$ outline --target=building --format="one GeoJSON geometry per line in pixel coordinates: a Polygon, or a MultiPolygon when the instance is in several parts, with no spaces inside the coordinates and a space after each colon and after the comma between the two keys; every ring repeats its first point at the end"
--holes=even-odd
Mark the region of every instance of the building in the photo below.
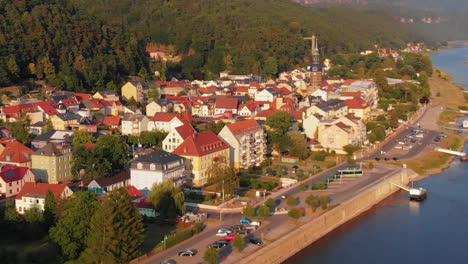
{"type": "Polygon", "coordinates": [[[173,109],[173,104],[171,101],[164,99],[160,99],[156,101],[153,101],[150,103],[146,105],[146,115],[149,117],[153,117],[156,113],[161,112],[168,112],[173,109]]]}
{"type": "Polygon", "coordinates": [[[250,166],[259,166],[261,162],[265,160],[265,156],[267,152],[265,134],[262,127],[258,123],[256,120],[251,119],[242,121],[227,125],[220,131],[219,135],[224,141],[230,145],[230,158],[236,168],[247,168],[250,166]]]}
{"type": "Polygon", "coordinates": [[[326,119],[339,118],[348,114],[348,107],[346,103],[342,100],[338,99],[333,99],[326,101],[313,105],[306,110],[303,115],[303,120],[310,116],[311,115],[318,115],[326,119]]]}
{"type": "Polygon", "coordinates": [[[230,162],[230,146],[211,131],[205,131],[197,134],[193,134],[185,139],[183,143],[172,152],[186,158],[188,165],[187,167],[191,169],[194,184],[200,186],[208,183],[209,171],[215,162],[230,162]]]}
{"type": "Polygon", "coordinates": [[[311,40],[312,42],[312,64],[307,67],[307,69],[309,72],[309,78],[310,82],[308,86],[307,85],[307,90],[306,95],[310,95],[321,87],[323,76],[323,67],[321,63],[320,62],[320,54],[318,46],[318,40],[316,36],[315,35],[310,38],[306,38],[311,40]]]}
{"type": "Polygon", "coordinates": [[[54,129],[57,130],[71,130],[71,127],[79,125],[80,120],[81,116],[77,114],[69,112],[65,112],[67,113],[58,114],[51,116],[50,120],[51,120],[54,129]]]}
{"type": "Polygon", "coordinates": [[[117,92],[113,90],[109,90],[105,91],[99,91],[95,93],[92,97],[95,99],[103,100],[108,101],[118,101],[120,100],[119,96],[117,92]]]}
{"type": "Polygon", "coordinates": [[[34,152],[33,150],[27,147],[15,139],[10,141],[5,141],[0,144],[0,164],[9,164],[18,166],[31,167],[31,156],[34,152]]]}
{"type": "Polygon", "coordinates": [[[71,170],[72,158],[72,154],[71,145],[67,144],[53,143],[49,143],[39,149],[31,155],[32,165],[32,169],[37,178],[44,182],[47,182],[53,184],[61,183],[72,178],[71,170]]]}
{"type": "Polygon", "coordinates": [[[155,114],[153,118],[151,118],[148,125],[148,131],[157,130],[165,132],[170,132],[172,129],[183,125],[185,120],[178,115],[173,113],[166,113],[160,112],[155,114]]]}
{"type": "Polygon", "coordinates": [[[26,182],[23,187],[16,197],[15,202],[16,211],[20,214],[24,214],[28,210],[34,208],[44,211],[45,199],[49,189],[53,194],[56,199],[69,197],[73,194],[72,190],[64,184],[50,184],[46,183],[26,182]]]}
{"type": "Polygon", "coordinates": [[[149,123],[148,119],[145,115],[137,114],[126,114],[122,119],[121,123],[122,127],[121,131],[123,136],[124,135],[130,135],[139,136],[141,132],[148,131],[148,123],[149,123]]]}
{"type": "Polygon", "coordinates": [[[63,131],[51,130],[38,136],[32,141],[31,146],[34,151],[43,147],[49,143],[67,143],[71,144],[72,143],[73,131],[63,131]]]}
{"type": "Polygon", "coordinates": [[[332,150],[339,154],[345,154],[343,147],[350,144],[354,145],[361,146],[367,143],[366,134],[366,127],[362,120],[351,115],[348,115],[343,117],[331,120],[325,120],[320,122],[318,133],[318,139],[323,149],[327,149],[332,150]]]}
{"type": "Polygon", "coordinates": [[[237,114],[239,99],[234,97],[218,97],[220,98],[216,98],[215,109],[215,113],[216,115],[223,114],[227,112],[229,112],[233,114],[237,114]]]}
{"type": "Polygon", "coordinates": [[[125,187],[130,185],[130,173],[128,172],[122,172],[120,173],[110,177],[102,177],[95,179],[88,184],[88,191],[91,191],[100,194],[102,194],[113,191],[113,190],[121,187],[125,187]]]}
{"type": "Polygon", "coordinates": [[[185,162],[184,157],[161,150],[156,150],[147,155],[143,155],[131,161],[130,176],[131,174],[131,184],[140,190],[150,190],[154,184],[159,184],[166,181],[171,180],[175,182],[179,180],[184,176],[185,168],[185,162]]]}
{"type": "Polygon", "coordinates": [[[268,89],[264,89],[256,94],[255,97],[255,101],[268,102],[274,102],[276,97],[278,96],[278,92],[271,88],[266,88],[268,89]]]}
{"type": "Polygon", "coordinates": [[[197,133],[193,126],[189,124],[184,124],[184,125],[173,128],[164,139],[162,143],[162,146],[163,150],[170,152],[174,151],[179,145],[183,143],[186,138],[196,133],[197,133]]]}
{"type": "Polygon", "coordinates": [[[356,98],[345,100],[345,102],[348,107],[348,112],[359,118],[363,120],[368,120],[370,117],[371,112],[371,108],[367,103],[366,101],[359,97],[354,97],[356,98]]]}
{"type": "Polygon", "coordinates": [[[0,176],[0,197],[3,196],[7,198],[18,194],[26,182],[35,182],[35,176],[33,172],[29,168],[25,167],[20,167],[13,165],[6,165],[1,167],[0,176]]]}
{"type": "Polygon", "coordinates": [[[127,101],[132,99],[132,98],[137,102],[144,103],[148,97],[148,93],[151,88],[156,88],[156,85],[152,83],[148,83],[137,81],[128,81],[121,89],[122,97],[127,101]]]}
{"type": "Polygon", "coordinates": [[[360,92],[362,97],[367,103],[371,108],[377,108],[379,99],[378,95],[378,91],[376,83],[372,80],[346,80],[344,84],[339,88],[340,92],[340,93],[347,92],[360,92]]]}

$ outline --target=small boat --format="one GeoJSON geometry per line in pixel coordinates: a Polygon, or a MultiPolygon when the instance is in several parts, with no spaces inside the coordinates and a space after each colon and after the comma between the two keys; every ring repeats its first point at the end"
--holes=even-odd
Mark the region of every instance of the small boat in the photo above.
{"type": "Polygon", "coordinates": [[[468,161],[468,155],[467,155],[460,157],[460,160],[463,161],[468,161]]]}
{"type": "Polygon", "coordinates": [[[427,197],[427,190],[423,188],[413,188],[409,190],[410,198],[410,200],[422,201],[426,199],[427,197]]]}

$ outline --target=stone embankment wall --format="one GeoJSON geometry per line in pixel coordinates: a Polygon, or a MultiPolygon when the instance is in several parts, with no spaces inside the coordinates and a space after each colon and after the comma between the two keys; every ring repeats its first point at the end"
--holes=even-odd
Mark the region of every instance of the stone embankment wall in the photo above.
{"type": "Polygon", "coordinates": [[[280,263],[286,260],[309,245],[341,225],[369,209],[400,189],[389,182],[405,185],[409,184],[409,178],[408,174],[416,174],[407,168],[398,173],[389,177],[384,181],[380,183],[361,194],[351,200],[341,204],[337,207],[303,225],[294,231],[275,241],[243,259],[240,264],[263,264],[267,263],[271,264],[280,263]]]}

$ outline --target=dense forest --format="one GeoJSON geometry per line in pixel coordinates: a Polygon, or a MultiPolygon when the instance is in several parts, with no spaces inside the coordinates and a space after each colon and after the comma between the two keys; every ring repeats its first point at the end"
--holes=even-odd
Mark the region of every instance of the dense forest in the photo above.
{"type": "Polygon", "coordinates": [[[137,74],[142,68],[145,72],[148,66],[148,62],[143,42],[134,35],[123,25],[109,25],[99,20],[82,15],[66,1],[60,0],[0,0],[0,85],[7,85],[31,78],[38,79],[45,79],[55,85],[64,89],[77,91],[86,90],[98,90],[108,88],[113,89],[130,74],[137,74]]]}
{"type": "Polygon", "coordinates": [[[304,58],[309,52],[310,42],[302,40],[304,36],[309,36],[314,33],[318,35],[322,54],[342,52],[355,52],[370,48],[376,44],[387,47],[401,47],[406,41],[419,40],[406,26],[395,22],[393,18],[382,11],[346,8],[308,8],[287,0],[152,0],[123,0],[119,1],[101,0],[71,0],[77,7],[89,14],[116,25],[125,25],[146,36],[148,40],[166,44],[175,44],[179,52],[186,52],[192,47],[197,54],[185,58],[180,65],[184,78],[210,78],[217,76],[218,72],[227,69],[243,73],[251,72],[266,76],[292,68],[296,65],[304,63],[304,58]]]}

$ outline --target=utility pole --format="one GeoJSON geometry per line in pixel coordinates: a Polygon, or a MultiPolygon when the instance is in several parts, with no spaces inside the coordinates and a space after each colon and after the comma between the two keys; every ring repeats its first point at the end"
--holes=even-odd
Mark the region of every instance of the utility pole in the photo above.
{"type": "Polygon", "coordinates": [[[224,183],[224,178],[222,181],[222,199],[224,203],[225,198],[224,183]]]}

